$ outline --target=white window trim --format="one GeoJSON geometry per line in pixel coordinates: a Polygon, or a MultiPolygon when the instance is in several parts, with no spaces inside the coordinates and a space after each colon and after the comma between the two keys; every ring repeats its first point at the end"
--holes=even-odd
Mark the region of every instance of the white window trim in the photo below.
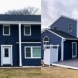
{"type": "Polygon", "coordinates": [[[31,25],[24,25],[24,36],[31,36],[31,25]],[[30,27],[30,34],[25,34],[25,27],[30,27]]]}
{"type": "Polygon", "coordinates": [[[1,66],[3,66],[3,59],[2,55],[3,57],[2,52],[2,48],[5,47],[11,47],[11,66],[13,66],[13,60],[12,49],[13,45],[1,45],[1,66]]]}
{"type": "Polygon", "coordinates": [[[72,58],[78,57],[77,56],[77,42],[72,42],[72,58]],[[73,52],[73,43],[76,43],[76,55],[74,57],[73,52]]]}
{"type": "Polygon", "coordinates": [[[43,39],[43,44],[44,46],[44,42],[49,42],[49,38],[48,36],[45,36],[43,39]],[[48,41],[44,41],[44,39],[47,37],[48,39],[48,41]]]}
{"type": "MultiPolygon", "coordinates": [[[[68,26],[68,32],[72,32],[72,30],[69,30],[69,27],[70,23],[68,26]]],[[[72,24],[71,23],[71,25],[72,25],[72,24]]]]}
{"type": "Polygon", "coordinates": [[[3,25],[3,36],[10,36],[10,25],[3,25]],[[9,27],[9,34],[4,34],[4,27],[7,26],[9,27]]]}
{"type": "Polygon", "coordinates": [[[39,58],[40,59],[42,57],[33,57],[33,49],[34,47],[41,48],[41,46],[25,46],[24,49],[24,54],[25,52],[24,56],[25,54],[25,59],[34,59],[39,58]],[[30,48],[31,50],[31,57],[26,57],[26,48],[30,48]]]}

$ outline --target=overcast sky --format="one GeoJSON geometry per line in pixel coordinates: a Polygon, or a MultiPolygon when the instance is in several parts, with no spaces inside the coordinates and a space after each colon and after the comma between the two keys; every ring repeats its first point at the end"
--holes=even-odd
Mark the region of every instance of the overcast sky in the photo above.
{"type": "Polygon", "coordinates": [[[42,28],[45,28],[50,27],[48,26],[52,23],[62,15],[63,15],[77,19],[78,19],[78,0],[41,0],[42,8],[41,6],[42,11],[41,9],[42,19],[42,28]]]}
{"type": "Polygon", "coordinates": [[[40,12],[41,8],[41,0],[0,0],[0,13],[3,13],[9,10],[18,9],[22,9],[26,7],[30,6],[34,7],[39,8],[40,13],[41,11],[40,12]]]}

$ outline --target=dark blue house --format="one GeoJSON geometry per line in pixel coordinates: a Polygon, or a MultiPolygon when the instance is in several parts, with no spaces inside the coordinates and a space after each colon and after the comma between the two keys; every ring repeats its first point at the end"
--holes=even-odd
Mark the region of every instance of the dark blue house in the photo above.
{"type": "Polygon", "coordinates": [[[6,65],[13,66],[40,66],[41,64],[41,16],[39,15],[0,15],[0,66],[8,66],[6,65]]]}
{"type": "Polygon", "coordinates": [[[46,45],[49,44],[57,45],[58,43],[59,47],[58,61],[63,60],[61,61],[66,60],[78,57],[78,21],[72,18],[67,17],[63,16],[62,16],[56,20],[50,27],[49,29],[46,29],[42,31],[41,39],[42,45],[41,43],[42,48],[41,52],[42,54],[41,59],[43,60],[44,55],[43,57],[44,53],[44,49],[43,45],[46,44],[46,45]]]}

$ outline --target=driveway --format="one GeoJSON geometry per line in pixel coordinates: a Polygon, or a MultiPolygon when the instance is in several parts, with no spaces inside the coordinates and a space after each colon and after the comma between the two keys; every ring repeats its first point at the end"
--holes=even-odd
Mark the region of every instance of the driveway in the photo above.
{"type": "Polygon", "coordinates": [[[69,68],[78,69],[78,58],[74,58],[76,59],[72,59],[64,61],[57,62],[52,64],[52,65],[57,66],[65,67],[69,68]]]}

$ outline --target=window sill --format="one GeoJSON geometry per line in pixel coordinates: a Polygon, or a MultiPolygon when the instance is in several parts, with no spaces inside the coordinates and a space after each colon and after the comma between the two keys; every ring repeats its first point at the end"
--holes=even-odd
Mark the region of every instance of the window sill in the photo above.
{"type": "Polygon", "coordinates": [[[30,35],[23,35],[26,36],[32,36],[30,35]]]}
{"type": "Polygon", "coordinates": [[[9,35],[6,34],[2,35],[5,36],[11,36],[8,34],[9,35]]]}

